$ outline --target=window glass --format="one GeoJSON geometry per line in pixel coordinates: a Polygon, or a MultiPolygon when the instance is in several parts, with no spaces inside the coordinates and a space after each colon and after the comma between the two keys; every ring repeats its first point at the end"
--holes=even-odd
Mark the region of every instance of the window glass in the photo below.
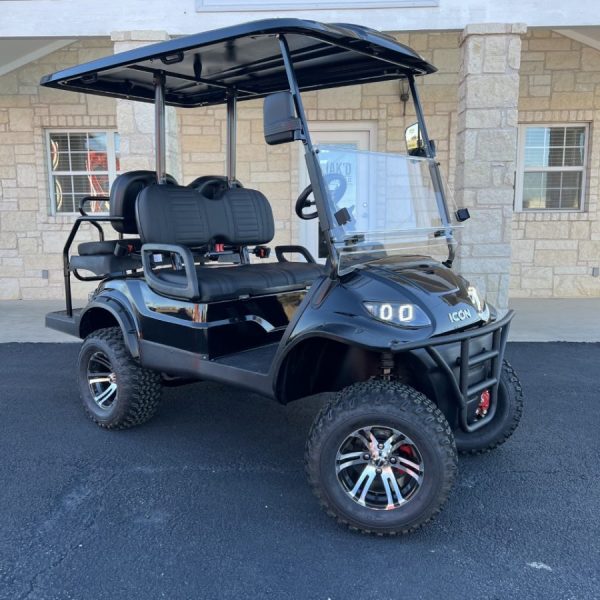
{"type": "MultiPolygon", "coordinates": [[[[107,197],[112,183],[119,171],[118,151],[119,147],[119,137],[116,132],[98,131],[50,131],[47,136],[52,204],[52,213],[69,213],[78,212],[80,201],[87,196],[107,197]]],[[[86,204],[86,212],[108,212],[108,203],[103,199],[86,204]]]]}
{"type": "Polygon", "coordinates": [[[524,137],[519,160],[520,196],[517,200],[517,207],[526,210],[581,210],[583,197],[587,127],[582,125],[535,126],[521,126],[521,133],[524,137]]]}

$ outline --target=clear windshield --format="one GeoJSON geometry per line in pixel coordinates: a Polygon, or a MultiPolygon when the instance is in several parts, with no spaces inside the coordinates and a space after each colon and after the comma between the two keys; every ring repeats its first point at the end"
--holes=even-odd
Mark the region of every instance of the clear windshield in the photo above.
{"type": "Polygon", "coordinates": [[[319,162],[328,192],[328,200],[336,225],[332,231],[333,240],[339,254],[339,272],[344,273],[358,265],[395,255],[426,255],[444,259],[448,257],[448,243],[454,244],[452,231],[456,226],[453,206],[449,207],[447,191],[437,189],[433,172],[437,167],[432,159],[393,154],[360,151],[342,146],[326,145],[319,148],[319,162]]]}

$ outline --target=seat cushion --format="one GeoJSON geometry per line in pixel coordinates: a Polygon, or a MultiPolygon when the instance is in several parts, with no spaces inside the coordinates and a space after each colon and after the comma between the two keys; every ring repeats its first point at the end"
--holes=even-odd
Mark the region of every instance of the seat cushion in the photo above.
{"type": "MultiPolygon", "coordinates": [[[[325,266],[315,263],[285,262],[280,263],[248,264],[216,267],[206,266],[196,267],[196,273],[198,281],[199,296],[193,300],[204,302],[238,298],[242,296],[254,296],[303,289],[309,286],[320,276],[325,273],[325,266]]],[[[167,283],[180,283],[185,280],[184,271],[160,270],[154,273],[167,283]]]]}
{"type": "Polygon", "coordinates": [[[190,188],[171,185],[152,185],[143,189],[138,196],[136,205],[138,230],[143,243],[172,244],[180,244],[190,247],[202,247],[210,243],[225,243],[235,245],[251,245],[269,243],[274,235],[274,222],[271,208],[265,196],[258,191],[245,188],[235,188],[229,189],[217,199],[210,199],[190,188]]]}
{"type": "Polygon", "coordinates": [[[78,254],[81,256],[97,255],[108,254],[113,254],[116,244],[116,240],[110,240],[106,241],[86,242],[78,244],[78,254]]]}
{"type": "MultiPolygon", "coordinates": [[[[138,232],[135,212],[136,199],[141,190],[148,186],[156,183],[156,171],[147,171],[139,170],[122,173],[115,180],[111,187],[109,209],[110,207],[110,215],[114,217],[120,217],[124,220],[112,222],[112,226],[118,233],[135,234],[138,232]]],[[[166,175],[168,184],[176,185],[176,181],[169,175],[166,175]]]]}
{"type": "Polygon", "coordinates": [[[115,250],[116,245],[121,245],[125,251],[130,252],[132,251],[139,252],[141,248],[141,242],[139,238],[126,238],[121,240],[111,240],[91,242],[86,242],[78,244],[78,255],[83,256],[98,255],[113,254],[115,250]]]}
{"type": "Polygon", "coordinates": [[[138,257],[130,256],[116,257],[113,253],[105,254],[71,256],[69,263],[69,267],[71,271],[90,271],[95,275],[100,277],[125,275],[129,271],[136,270],[141,268],[141,261],[138,257]]]}

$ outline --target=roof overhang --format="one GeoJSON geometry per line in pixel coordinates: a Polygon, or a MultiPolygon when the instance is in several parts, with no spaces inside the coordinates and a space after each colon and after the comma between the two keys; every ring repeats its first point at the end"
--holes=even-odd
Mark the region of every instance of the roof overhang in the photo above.
{"type": "Polygon", "coordinates": [[[76,40],[70,39],[26,38],[0,38],[0,76],[4,75],[25,65],[41,58],[70,44],[76,40]]]}
{"type": "Polygon", "coordinates": [[[289,45],[300,90],[314,90],[395,79],[435,72],[435,68],[413,50],[399,43],[392,37],[364,27],[346,24],[328,24],[296,19],[267,19],[219,29],[146,46],[66,69],[43,77],[40,85],[68,90],[147,102],[154,102],[154,79],[159,73],[165,76],[165,104],[173,106],[189,107],[222,104],[234,91],[240,100],[262,97],[270,93],[289,89],[277,36],[284,35],[289,45]]]}

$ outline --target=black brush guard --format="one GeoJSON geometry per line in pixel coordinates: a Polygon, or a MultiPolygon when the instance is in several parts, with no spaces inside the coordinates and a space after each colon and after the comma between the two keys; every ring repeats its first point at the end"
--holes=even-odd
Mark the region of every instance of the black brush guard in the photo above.
{"type": "Polygon", "coordinates": [[[391,347],[392,351],[399,352],[424,349],[445,376],[460,408],[459,415],[459,424],[465,432],[471,433],[487,425],[494,418],[497,409],[499,388],[502,365],[510,324],[514,316],[514,311],[510,310],[504,317],[481,327],[431,339],[425,342],[417,342],[404,345],[400,344],[391,347]],[[473,423],[469,423],[468,416],[471,409],[480,402],[480,394],[489,389],[490,403],[487,414],[473,423]],[[486,336],[491,336],[491,348],[471,354],[474,342],[486,336]],[[469,381],[469,376],[475,368],[480,370],[483,366],[484,378],[472,385],[469,381]],[[450,346],[459,345],[460,351],[458,359],[450,359],[447,357],[457,355],[450,346]]]}

